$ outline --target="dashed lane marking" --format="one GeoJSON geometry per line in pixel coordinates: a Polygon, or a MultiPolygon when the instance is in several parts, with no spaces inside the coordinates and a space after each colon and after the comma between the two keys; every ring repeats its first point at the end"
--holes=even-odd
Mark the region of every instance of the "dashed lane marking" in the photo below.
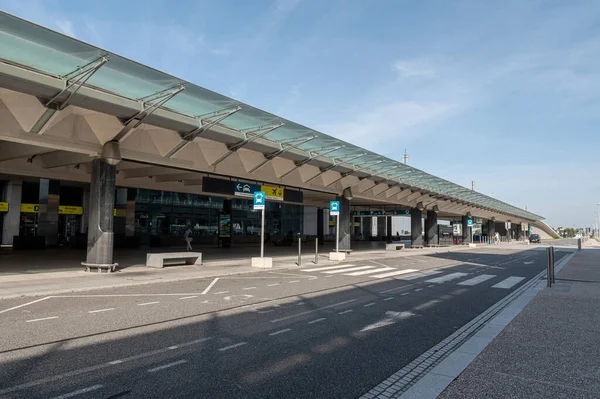
{"type": "Polygon", "coordinates": [[[280,330],[270,333],[269,336],[274,336],[285,333],[291,331],[290,327],[285,329],[280,330]]]}
{"type": "Polygon", "coordinates": [[[394,297],[387,297],[389,298],[385,298],[384,301],[389,301],[394,299],[394,297]]]}
{"type": "Polygon", "coordinates": [[[271,287],[272,286],[276,286],[280,284],[281,283],[275,283],[271,284],[267,284],[267,286],[271,287]]]}
{"type": "Polygon", "coordinates": [[[110,311],[115,310],[115,308],[107,308],[105,309],[101,309],[89,311],[87,312],[91,314],[94,313],[98,313],[110,311]]]}
{"type": "Polygon", "coordinates": [[[244,290],[252,290],[258,288],[255,286],[251,286],[253,287],[248,287],[242,289],[244,290]]]}
{"type": "Polygon", "coordinates": [[[331,308],[343,305],[354,302],[357,300],[355,299],[350,299],[352,300],[348,300],[341,302],[337,303],[306,311],[291,315],[276,319],[270,320],[271,323],[274,323],[290,319],[308,314],[331,308]]]}
{"type": "Polygon", "coordinates": [[[340,315],[341,315],[353,312],[353,309],[349,309],[338,313],[340,315]]]}
{"type": "Polygon", "coordinates": [[[216,292],[212,294],[214,295],[219,295],[227,293],[229,293],[229,291],[219,291],[221,292],[216,292]]]}
{"type": "Polygon", "coordinates": [[[97,384],[99,385],[96,385],[85,388],[75,391],[58,396],[54,397],[53,399],[66,399],[81,395],[87,393],[103,388],[103,385],[97,384]]]}
{"type": "Polygon", "coordinates": [[[187,360],[182,360],[184,359],[177,361],[163,365],[147,370],[147,372],[152,373],[159,371],[176,366],[182,364],[187,363],[187,360]]]}
{"type": "Polygon", "coordinates": [[[152,301],[154,302],[149,302],[137,304],[137,306],[144,306],[156,304],[161,303],[158,301],[152,301]]]}
{"type": "Polygon", "coordinates": [[[199,297],[195,295],[193,296],[188,296],[179,298],[179,300],[185,300],[199,297]]]}
{"type": "Polygon", "coordinates": [[[375,303],[371,302],[373,303],[369,303],[362,306],[364,307],[370,307],[375,305],[375,303]]]}
{"type": "Polygon", "coordinates": [[[242,346],[247,345],[247,342],[241,342],[234,344],[220,348],[219,347],[218,351],[222,352],[237,348],[242,346]]]}
{"type": "Polygon", "coordinates": [[[321,322],[327,319],[325,318],[319,318],[308,322],[308,324],[313,324],[321,322]]]}
{"type": "Polygon", "coordinates": [[[34,322],[49,320],[54,319],[60,318],[57,316],[53,316],[51,317],[40,318],[38,319],[26,320],[27,323],[34,322]]]}

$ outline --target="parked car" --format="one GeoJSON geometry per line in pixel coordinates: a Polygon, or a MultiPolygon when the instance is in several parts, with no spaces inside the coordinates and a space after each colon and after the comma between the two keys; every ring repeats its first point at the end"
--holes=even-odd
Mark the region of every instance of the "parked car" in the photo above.
{"type": "Polygon", "coordinates": [[[529,242],[532,243],[541,243],[541,240],[540,235],[536,234],[531,234],[529,237],[529,242]]]}

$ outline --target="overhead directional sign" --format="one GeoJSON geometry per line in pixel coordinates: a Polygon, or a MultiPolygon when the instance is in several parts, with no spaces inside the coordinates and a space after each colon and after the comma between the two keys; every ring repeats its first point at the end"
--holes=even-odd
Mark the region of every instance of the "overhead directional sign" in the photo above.
{"type": "Polygon", "coordinates": [[[253,202],[254,208],[252,209],[257,210],[264,210],[265,208],[266,197],[265,192],[261,191],[258,191],[253,193],[254,203],[253,202]]]}
{"type": "Polygon", "coordinates": [[[280,187],[269,186],[267,185],[262,185],[260,188],[261,191],[265,192],[266,196],[266,199],[279,201],[283,201],[284,199],[284,189],[280,187]]]}
{"type": "Polygon", "coordinates": [[[255,192],[261,191],[261,186],[257,184],[253,184],[239,181],[237,181],[234,187],[234,195],[237,196],[246,197],[250,198],[253,197],[255,192]]]}
{"type": "Polygon", "coordinates": [[[340,201],[330,201],[330,214],[331,216],[335,216],[340,214],[340,201]]]}
{"type": "Polygon", "coordinates": [[[369,210],[365,211],[352,211],[352,216],[393,216],[410,215],[410,210],[369,210]]]}

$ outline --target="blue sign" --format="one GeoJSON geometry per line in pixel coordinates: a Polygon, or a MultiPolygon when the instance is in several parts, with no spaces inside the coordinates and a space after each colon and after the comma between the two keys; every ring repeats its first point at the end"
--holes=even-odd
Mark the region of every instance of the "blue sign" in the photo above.
{"type": "Polygon", "coordinates": [[[473,226],[473,221],[472,219],[468,219],[467,221],[467,225],[469,226],[473,226]]]}
{"type": "Polygon", "coordinates": [[[340,201],[330,201],[330,215],[334,216],[339,215],[340,211],[340,201]]]}
{"type": "Polygon", "coordinates": [[[265,192],[261,191],[258,191],[253,193],[253,197],[254,201],[253,206],[254,204],[254,210],[264,210],[265,208],[266,197],[265,192]]]}
{"type": "Polygon", "coordinates": [[[533,227],[529,227],[529,231],[530,233],[533,232],[533,227]]]}
{"type": "Polygon", "coordinates": [[[253,197],[255,192],[261,191],[261,186],[257,184],[253,184],[239,181],[237,181],[234,186],[234,195],[236,196],[249,197],[247,198],[253,197]]]}

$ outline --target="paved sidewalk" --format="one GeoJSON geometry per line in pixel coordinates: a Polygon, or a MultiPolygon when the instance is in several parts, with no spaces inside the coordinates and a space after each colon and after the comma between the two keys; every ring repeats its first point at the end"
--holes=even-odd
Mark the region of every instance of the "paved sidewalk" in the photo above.
{"type": "MultiPolygon", "coordinates": [[[[0,275],[0,299],[5,299],[26,296],[51,295],[72,292],[156,283],[226,276],[264,271],[298,270],[297,261],[297,255],[273,257],[273,269],[258,269],[250,267],[250,258],[242,259],[223,259],[203,262],[203,266],[172,266],[161,269],[149,268],[142,265],[134,265],[110,274],[93,272],[89,273],[84,272],[82,267],[77,270],[66,270],[0,275]]],[[[427,255],[447,252],[485,250],[466,246],[452,246],[454,247],[413,249],[394,251],[366,250],[353,252],[346,258],[346,263],[350,263],[367,260],[397,257],[427,255]]],[[[329,261],[326,253],[321,253],[319,259],[319,266],[333,265],[338,263],[329,261]]],[[[308,266],[313,265],[314,255],[303,255],[302,264],[308,266]]],[[[502,248],[515,249],[517,244],[503,244],[502,248]]],[[[490,248],[499,248],[492,245],[490,248]]],[[[517,247],[522,248],[522,244],[517,247]]]]}
{"type": "Polygon", "coordinates": [[[557,275],[556,284],[551,288],[544,288],[529,304],[448,387],[439,397],[443,399],[458,398],[464,399],[475,398],[598,398],[600,394],[600,293],[600,249],[585,249],[576,254],[557,275]]]}

